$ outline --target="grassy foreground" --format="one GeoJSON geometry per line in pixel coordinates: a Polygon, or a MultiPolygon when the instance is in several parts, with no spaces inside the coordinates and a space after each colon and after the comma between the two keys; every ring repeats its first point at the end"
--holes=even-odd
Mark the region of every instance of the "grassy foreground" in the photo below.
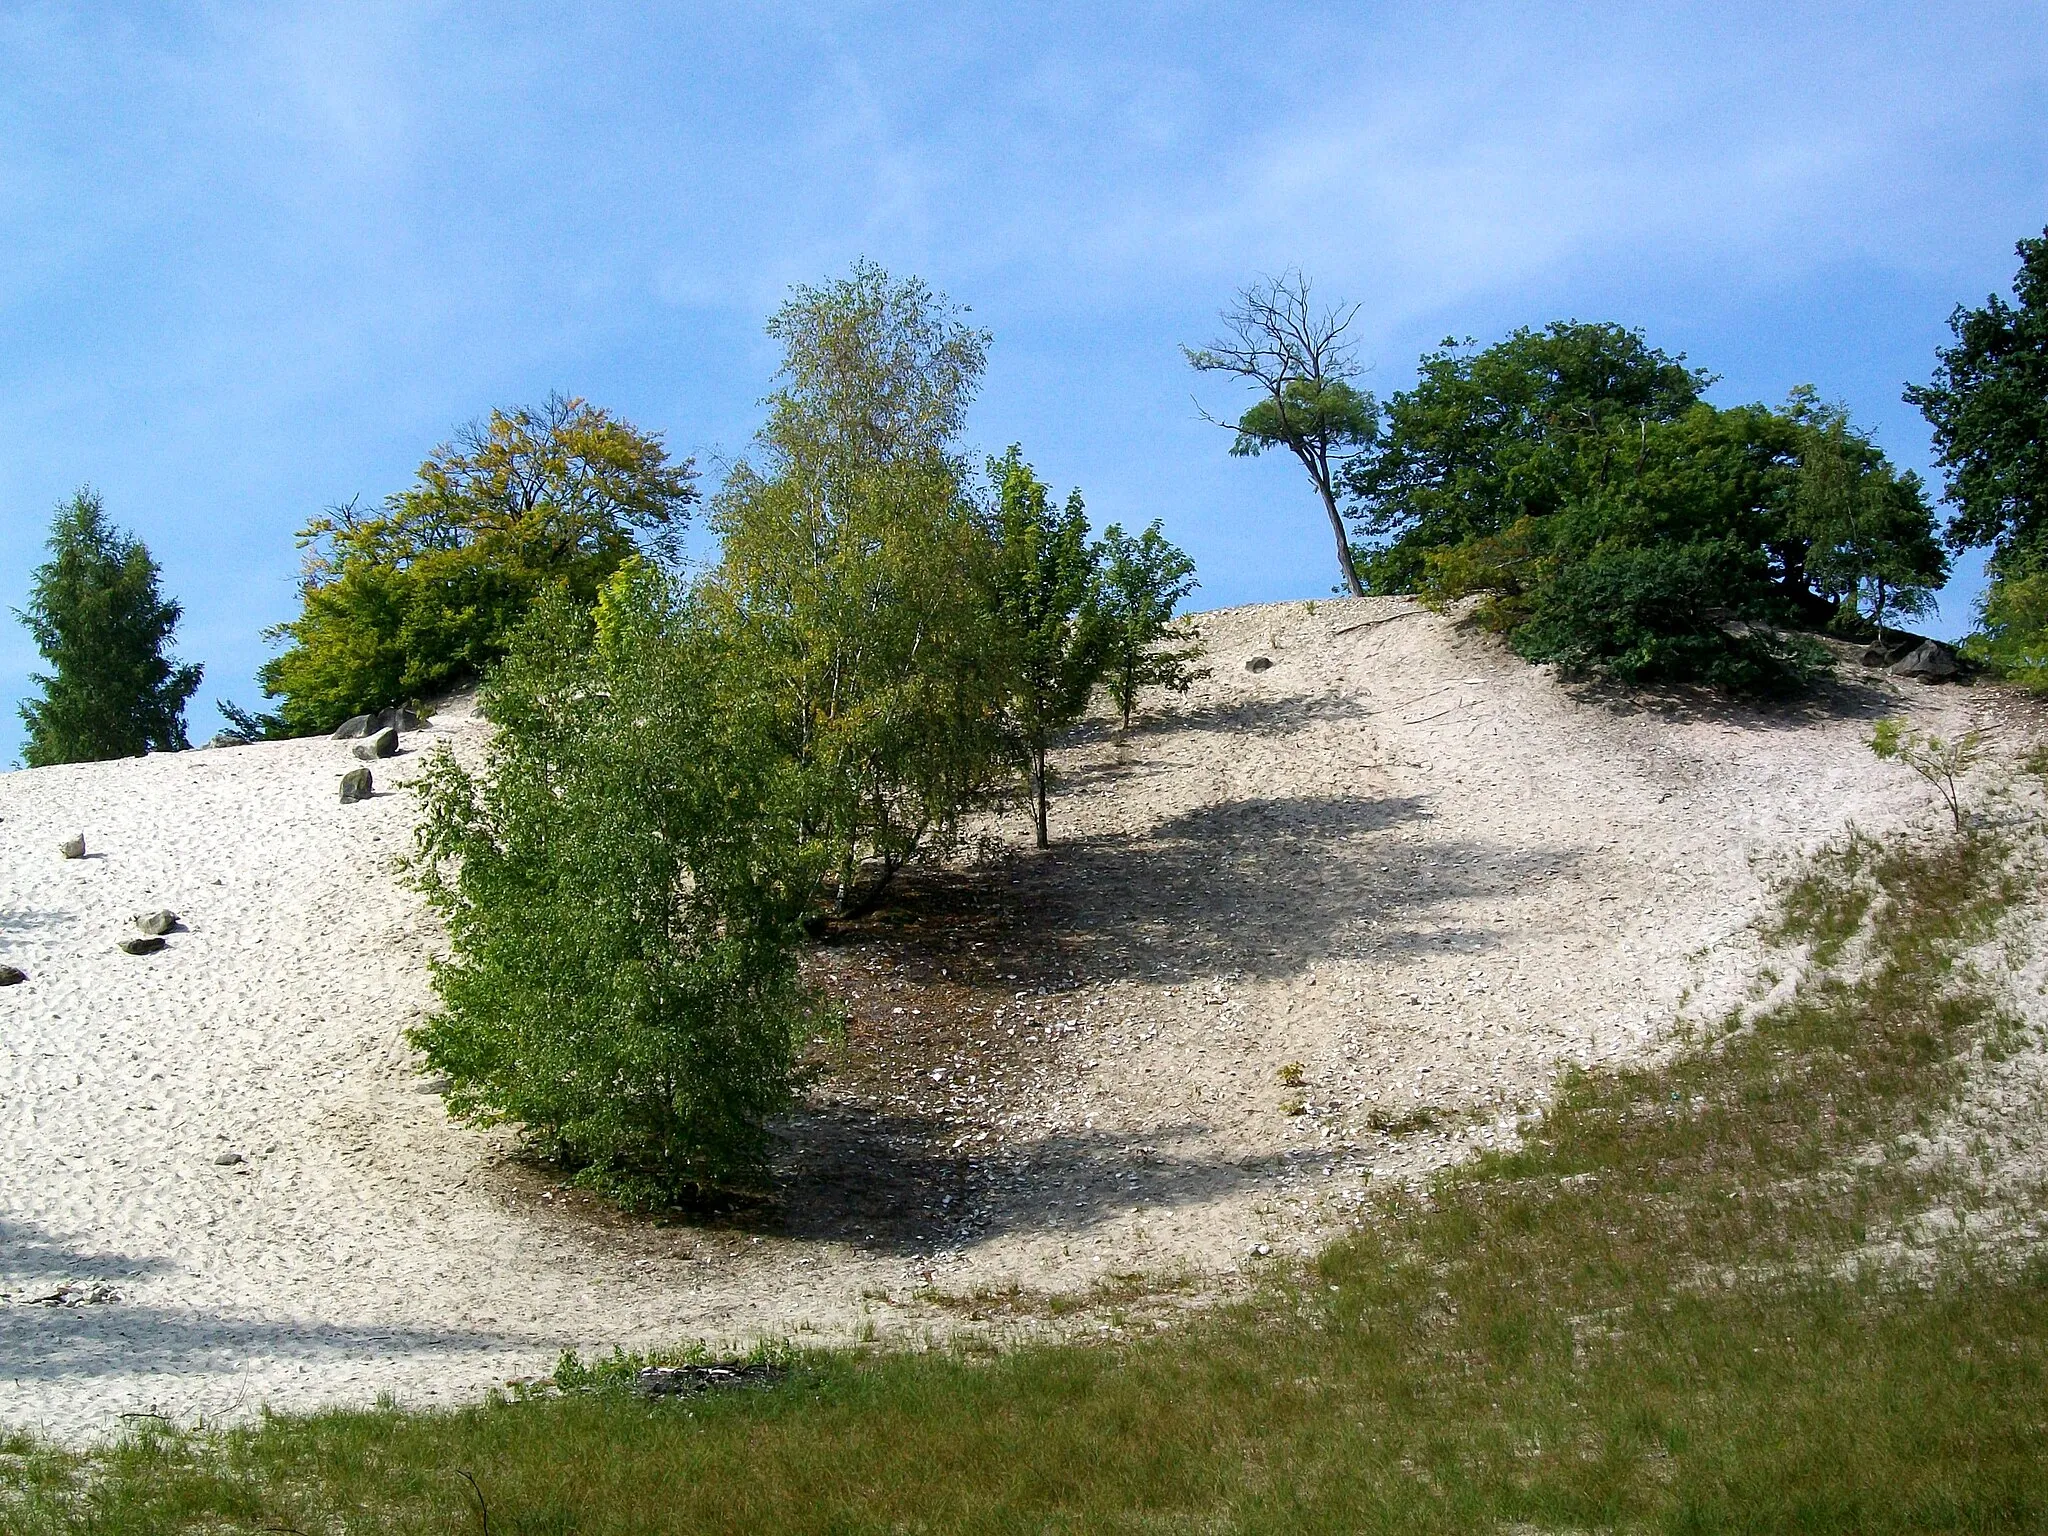
{"type": "Polygon", "coordinates": [[[842,1353],[805,1356],[778,1386],[675,1403],[599,1389],[444,1413],[373,1412],[287,1419],[202,1438],[157,1431],[83,1457],[20,1440],[0,1443],[0,1529],[30,1533],[182,1531],[425,1532],[1486,1530],[1887,1531],[2048,1529],[2048,1267],[1998,1265],[1958,1248],[1911,1272],[1855,1262],[1858,1248],[1918,1210],[1968,1197],[1911,1160],[1908,1140],[1954,1094],[1971,1053],[2009,1049],[2017,1024],[2000,1016],[1963,961],[2032,880],[2011,840],[1984,831],[1909,849],[1853,840],[1819,863],[1787,897],[1784,934],[1830,962],[1774,1013],[1689,1045],[1662,1070],[1574,1075],[1524,1147],[1443,1176],[1422,1197],[1387,1197],[1356,1235],[1236,1304],[1135,1343],[1028,1348],[994,1359],[842,1353]]]}

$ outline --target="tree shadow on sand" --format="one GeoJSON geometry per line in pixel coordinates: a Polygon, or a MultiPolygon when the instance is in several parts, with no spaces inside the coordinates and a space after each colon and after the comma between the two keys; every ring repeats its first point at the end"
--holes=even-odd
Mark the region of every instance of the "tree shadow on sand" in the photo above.
{"type": "Polygon", "coordinates": [[[121,1288],[150,1277],[174,1273],[177,1267],[162,1258],[83,1248],[21,1219],[0,1218],[0,1289],[9,1295],[0,1305],[0,1376],[18,1383],[155,1372],[229,1372],[249,1356],[309,1362],[426,1350],[491,1348],[524,1341],[504,1334],[457,1330],[349,1326],[243,1318],[197,1309],[132,1304],[122,1299],[121,1288]]]}
{"type": "Polygon", "coordinates": [[[0,1376],[17,1384],[56,1381],[72,1378],[178,1374],[231,1375],[248,1360],[300,1362],[316,1368],[326,1363],[439,1351],[455,1354],[516,1347],[553,1346],[556,1336],[452,1329],[392,1328],[238,1318],[229,1315],[118,1302],[71,1307],[0,1306],[0,1376]]]}
{"type": "Polygon", "coordinates": [[[9,938],[19,938],[62,930],[76,921],[76,914],[63,910],[33,910],[16,907],[0,907],[0,941],[9,938]]]}
{"type": "Polygon", "coordinates": [[[1713,723],[1745,730],[1776,732],[1801,731],[1835,721],[1872,721],[1899,710],[1899,699],[1881,686],[1848,675],[1820,681],[1806,692],[1783,700],[1742,700],[1701,688],[1628,688],[1610,681],[1586,679],[1563,683],[1564,691],[1575,701],[1621,717],[1646,716],[1674,724],[1713,723]]]}
{"type": "MultiPolygon", "coordinates": [[[[1013,860],[1000,870],[1014,904],[1035,915],[1036,938],[1058,947],[1063,968],[1090,975],[1230,969],[1265,978],[1294,975],[1369,936],[1381,947],[1395,938],[1388,925],[1413,925],[1435,936],[1444,931],[1437,912],[1476,900],[1506,897],[1528,881],[1553,875],[1570,856],[1562,851],[1507,848],[1476,839],[1430,837],[1425,857],[1407,840],[1388,837],[1432,820],[1427,798],[1304,795],[1229,801],[1185,811],[1139,833],[1075,839],[1034,858],[1013,860]]],[[[1466,922],[1464,947],[1486,947],[1496,937],[1466,922]]]]}
{"type": "Polygon", "coordinates": [[[1205,1155],[1200,1147],[1213,1128],[1195,1121],[1149,1129],[1136,1140],[1129,1131],[1064,1131],[970,1156],[948,1124],[934,1116],[879,1112],[843,1105],[791,1115],[779,1129],[778,1199],[749,1218],[752,1225],[798,1241],[840,1242],[899,1257],[921,1257],[964,1243],[1028,1233],[1077,1230],[1134,1211],[1200,1206],[1264,1180],[1286,1163],[1281,1155],[1234,1161],[1205,1155]]]}
{"type": "Polygon", "coordinates": [[[1127,732],[1115,720],[1097,716],[1081,721],[1063,738],[1061,759],[1055,764],[1055,795],[1084,792],[1150,779],[1169,777],[1182,770],[1175,764],[1154,759],[1145,752],[1153,739],[1182,733],[1236,735],[1282,739],[1313,727],[1356,722],[1375,712],[1351,696],[1282,696],[1246,695],[1222,698],[1137,719],[1127,732]]]}
{"type": "Polygon", "coordinates": [[[172,1265],[158,1258],[107,1251],[89,1251],[73,1245],[28,1222],[0,1216],[0,1290],[20,1302],[25,1293],[71,1281],[125,1281],[171,1271],[172,1265]]]}

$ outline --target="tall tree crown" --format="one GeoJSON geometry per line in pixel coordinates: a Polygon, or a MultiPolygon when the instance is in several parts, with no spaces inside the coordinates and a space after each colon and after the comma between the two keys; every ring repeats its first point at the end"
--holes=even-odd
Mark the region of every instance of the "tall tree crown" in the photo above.
{"type": "Polygon", "coordinates": [[[842,476],[892,463],[945,458],[952,451],[984,372],[990,335],[965,323],[964,314],[915,277],[899,280],[864,259],[845,278],[819,285],[798,285],[768,323],[767,333],[784,348],[780,382],[767,399],[768,417],[760,436],[761,448],[783,468],[809,467],[842,476]]]}
{"type": "Polygon", "coordinates": [[[843,280],[797,288],[768,325],[785,358],[752,459],[734,465],[712,506],[722,554],[709,591],[739,667],[773,703],[785,748],[803,768],[808,832],[834,853],[842,912],[873,901],[902,863],[955,834],[962,811],[991,792],[1002,763],[995,715],[1004,655],[986,602],[993,542],[967,490],[968,466],[955,445],[981,374],[988,338],[925,285],[862,261],[843,280]],[[878,862],[878,878],[862,884],[861,867],[878,862]]]}
{"type": "MultiPolygon", "coordinates": [[[[1354,516],[1369,535],[1401,542],[1414,551],[1497,534],[1521,517],[1554,513],[1570,494],[1581,446],[1621,422],[1643,427],[1676,421],[1696,404],[1712,377],[1648,345],[1640,333],[1615,324],[1560,321],[1538,330],[1523,328],[1484,350],[1450,339],[1422,358],[1417,383],[1388,402],[1386,427],[1373,451],[1350,464],[1345,478],[1354,516]]],[[[1411,560],[1395,576],[1412,584],[1420,569],[1411,560]]]]}
{"type": "Polygon", "coordinates": [[[431,451],[413,483],[371,510],[350,502],[309,523],[299,534],[306,551],[301,615],[271,633],[292,643],[259,672],[266,694],[283,699],[282,722],[293,733],[326,729],[353,714],[454,686],[496,664],[540,591],[558,583],[587,607],[613,572],[638,553],[667,568],[679,558],[681,534],[698,496],[693,462],[670,459],[662,438],[581,399],[552,395],[540,406],[494,411],[431,451]]]}

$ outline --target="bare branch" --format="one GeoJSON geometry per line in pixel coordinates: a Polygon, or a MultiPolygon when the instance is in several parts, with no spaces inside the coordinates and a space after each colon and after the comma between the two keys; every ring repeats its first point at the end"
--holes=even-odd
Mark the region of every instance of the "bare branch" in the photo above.
{"type": "Polygon", "coordinates": [[[1274,277],[1261,278],[1239,290],[1234,306],[1223,314],[1227,334],[1202,349],[1183,349],[1191,365],[1202,371],[1232,372],[1253,382],[1275,395],[1291,381],[1322,383],[1352,379],[1361,371],[1346,335],[1360,306],[1316,306],[1311,282],[1296,268],[1274,277]]]}
{"type": "MultiPolygon", "coordinates": [[[[1233,305],[1223,313],[1224,334],[1206,347],[1181,349],[1195,370],[1231,374],[1254,386],[1263,396],[1264,425],[1253,426],[1254,412],[1240,419],[1238,451],[1256,452],[1263,442],[1288,448],[1308,472],[1329,519],[1345,584],[1354,595],[1363,595],[1337,503],[1336,473],[1348,445],[1359,451],[1371,434],[1359,425],[1360,406],[1368,415],[1374,408],[1369,396],[1353,396],[1343,388],[1362,371],[1347,335],[1359,306],[1317,305],[1309,279],[1296,267],[1275,276],[1262,277],[1240,289],[1233,305]],[[1342,424],[1332,418],[1328,403],[1333,397],[1348,402],[1342,424]]],[[[1201,419],[1223,426],[1197,402],[1201,419]]]]}

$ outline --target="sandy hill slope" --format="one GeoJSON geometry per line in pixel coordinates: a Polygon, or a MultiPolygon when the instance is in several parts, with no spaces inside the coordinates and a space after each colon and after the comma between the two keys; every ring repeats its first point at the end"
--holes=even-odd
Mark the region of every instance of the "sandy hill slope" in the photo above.
{"type": "Polygon", "coordinates": [[[908,883],[901,907],[819,947],[807,962],[851,1020],[783,1134],[783,1199],[714,1223],[643,1223],[608,1216],[516,1160],[510,1137],[450,1124],[403,1035],[432,1003],[425,963],[438,938],[392,864],[407,845],[413,800],[400,789],[438,743],[475,755],[484,727],[461,709],[408,737],[367,804],[337,803],[347,745],[313,740],[0,775],[0,957],[31,976],[0,995],[0,1422],[91,1435],[152,1409],[180,1419],[330,1403],[451,1402],[550,1365],[559,1349],[788,1338],[916,1337],[1000,1310],[1004,1292],[1080,1291],[1116,1275],[1228,1276],[1334,1232],[1370,1181],[1410,1177],[1510,1135],[1561,1065],[1653,1053],[1680,1014],[1715,1015],[1753,995],[1763,960],[1753,924],[1791,860],[1852,822],[1879,829],[1928,812],[1922,785],[1864,748],[1870,715],[1903,706],[1953,730],[1983,706],[1972,693],[1854,682],[1797,714],[1582,700],[1481,636],[1399,601],[1231,609],[1200,618],[1214,675],[1125,735],[1092,721],[1061,756],[1053,851],[1030,853],[1021,817],[992,823],[976,860],[908,883]],[[185,919],[160,955],[117,952],[133,913],[161,906],[185,919]],[[58,842],[76,832],[89,857],[61,860],[58,842]]]}

